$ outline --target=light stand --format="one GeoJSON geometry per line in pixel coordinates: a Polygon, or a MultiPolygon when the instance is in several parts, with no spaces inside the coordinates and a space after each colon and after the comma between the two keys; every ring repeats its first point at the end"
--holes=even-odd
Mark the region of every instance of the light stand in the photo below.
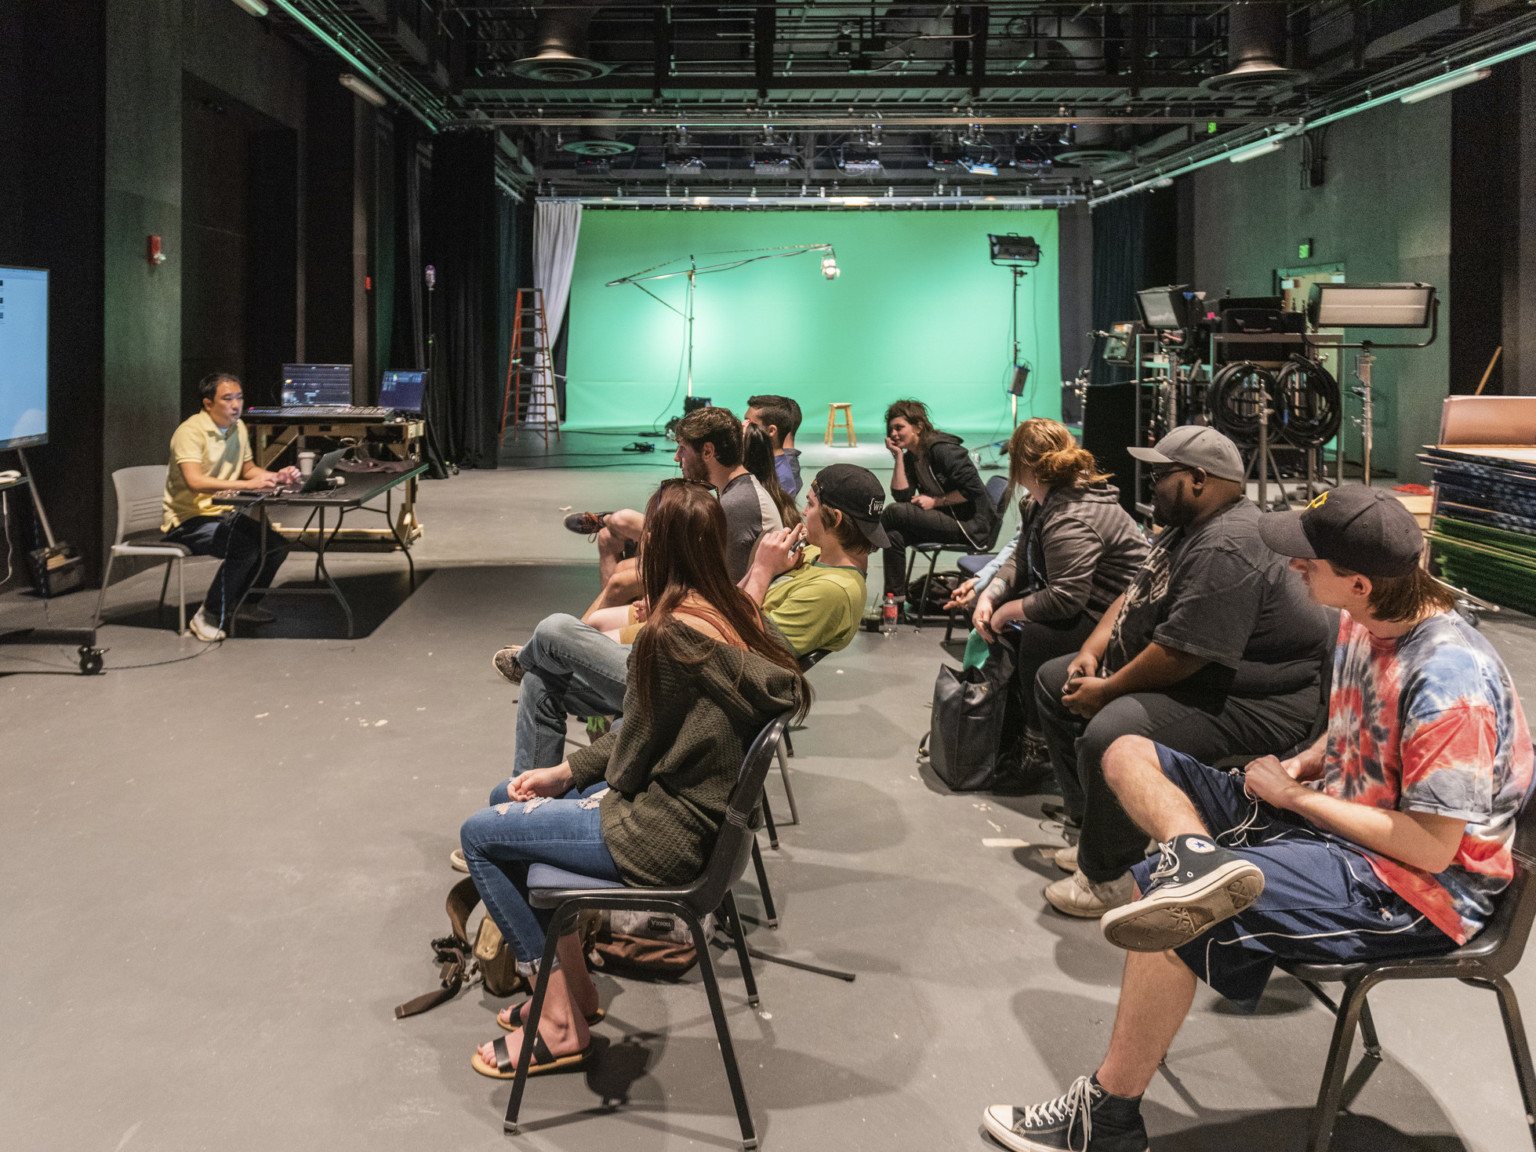
{"type": "MultiPolygon", "coordinates": [[[[1352,390],[1362,401],[1361,429],[1362,441],[1362,481],[1368,486],[1371,482],[1371,461],[1373,442],[1373,411],[1372,368],[1377,348],[1414,349],[1427,347],[1434,342],[1438,333],[1438,295],[1434,287],[1422,282],[1387,284],[1314,283],[1307,308],[1308,318],[1315,328],[1429,328],[1429,339],[1419,343],[1385,344],[1366,340],[1358,343],[1335,343],[1331,347],[1360,349],[1354,374],[1360,386],[1352,390]]],[[[1336,461],[1339,484],[1343,482],[1344,455],[1341,423],[1336,461]]]]}
{"type": "MultiPolygon", "coordinates": [[[[1018,401],[1024,390],[1030,369],[1021,363],[1018,327],[1018,298],[1020,286],[1028,271],[1039,265],[1041,249],[1033,237],[1024,237],[1014,233],[1004,234],[989,234],[989,260],[995,266],[1008,267],[1012,275],[1010,322],[1011,355],[1009,386],[1011,428],[1016,429],[1018,425],[1018,401]]],[[[991,448],[1001,450],[1007,441],[992,443],[991,448]]]]}
{"type": "MultiPolygon", "coordinates": [[[[823,276],[831,281],[840,275],[832,245],[828,243],[819,244],[788,246],[766,250],[753,250],[741,253],[743,258],[702,266],[698,266],[695,254],[688,255],[688,268],[668,271],[656,271],[682,261],[680,257],[604,284],[608,287],[632,284],[684,320],[686,398],[692,399],[693,393],[694,326],[697,279],[700,275],[727,271],[764,260],[798,255],[808,252],[823,252],[821,267],[823,276]],[[659,297],[644,286],[646,282],[670,279],[680,276],[687,278],[684,308],[680,310],[659,297]]],[[[706,255],[733,255],[737,253],[725,252],[706,255]]]]}

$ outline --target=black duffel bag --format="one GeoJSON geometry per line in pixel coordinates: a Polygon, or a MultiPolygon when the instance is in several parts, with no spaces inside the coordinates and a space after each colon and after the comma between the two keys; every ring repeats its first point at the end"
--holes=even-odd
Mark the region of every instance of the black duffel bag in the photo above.
{"type": "Polygon", "coordinates": [[[953,791],[986,791],[1017,784],[1021,768],[1023,729],[1020,702],[1016,701],[1015,651],[1009,642],[991,644],[988,658],[982,667],[957,670],[947,665],[941,667],[935,683],[930,733],[925,740],[931,766],[936,776],[953,791]]]}

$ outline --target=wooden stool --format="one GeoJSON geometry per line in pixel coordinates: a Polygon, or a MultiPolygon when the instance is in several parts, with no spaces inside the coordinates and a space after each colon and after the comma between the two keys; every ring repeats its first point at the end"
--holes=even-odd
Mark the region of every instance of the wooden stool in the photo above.
{"type": "Polygon", "coordinates": [[[824,443],[829,446],[834,444],[836,430],[840,428],[846,432],[848,446],[855,447],[857,443],[851,417],[851,403],[830,403],[828,419],[824,443]]]}

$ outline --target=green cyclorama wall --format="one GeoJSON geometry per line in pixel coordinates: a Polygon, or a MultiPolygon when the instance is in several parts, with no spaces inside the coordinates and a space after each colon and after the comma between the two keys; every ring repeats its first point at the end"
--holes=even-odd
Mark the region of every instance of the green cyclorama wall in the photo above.
{"type": "MultiPolygon", "coordinates": [[[[694,393],[740,413],[748,396],[763,391],[793,396],[803,409],[802,443],[822,436],[829,402],[851,402],[859,435],[877,436],[884,407],[896,398],[915,397],[928,404],[939,427],[971,435],[1007,434],[1011,271],[989,263],[987,233],[1033,235],[1042,247],[1042,262],[1026,276],[1019,294],[1021,357],[1031,365],[1030,392],[1020,403],[1020,415],[1060,416],[1056,213],[1052,211],[742,211],[588,210],[583,214],[571,298],[566,419],[570,428],[645,427],[682,411],[681,362],[685,328],[680,317],[634,286],[604,287],[607,282],[692,253],[700,266],[741,258],[755,248],[832,243],[842,276],[827,282],[817,253],[767,260],[698,278],[695,304],[694,393]]],[[[687,282],[680,277],[645,286],[681,311],[687,282]]]]}

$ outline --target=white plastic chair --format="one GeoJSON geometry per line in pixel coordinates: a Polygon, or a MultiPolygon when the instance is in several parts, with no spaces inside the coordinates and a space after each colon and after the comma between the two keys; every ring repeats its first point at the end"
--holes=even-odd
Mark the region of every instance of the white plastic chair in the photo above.
{"type": "Polygon", "coordinates": [[[171,568],[174,564],[178,580],[178,636],[186,630],[183,560],[192,553],[186,546],[165,540],[160,532],[167,472],[165,465],[148,465],[117,469],[113,474],[117,505],[116,539],[111,547],[98,598],[93,627],[99,627],[113,562],[119,557],[153,557],[165,559],[166,567],[158,607],[163,609],[171,568]]]}

